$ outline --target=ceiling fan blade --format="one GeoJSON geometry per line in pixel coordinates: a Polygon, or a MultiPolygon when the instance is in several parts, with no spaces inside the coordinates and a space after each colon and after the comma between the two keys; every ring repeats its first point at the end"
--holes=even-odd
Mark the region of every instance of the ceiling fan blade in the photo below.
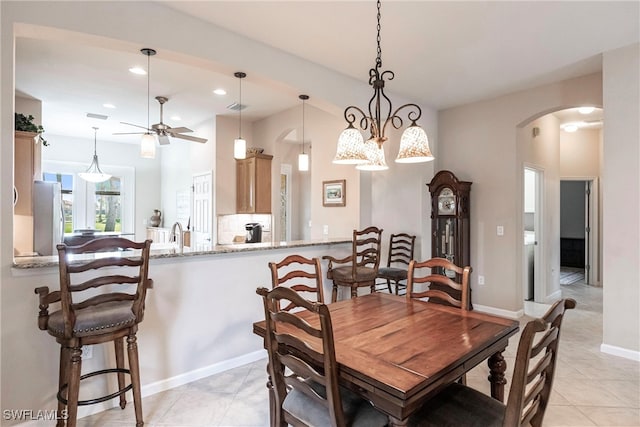
{"type": "Polygon", "coordinates": [[[158,135],[158,140],[160,145],[166,145],[170,144],[170,140],[168,136],[166,135],[158,135]]]}
{"type": "Polygon", "coordinates": [[[207,139],[188,135],[178,134],[174,134],[173,132],[169,132],[171,136],[176,138],[183,139],[195,142],[203,143],[207,143],[207,139]]]}
{"type": "Polygon", "coordinates": [[[130,123],[125,122],[121,122],[119,123],[123,124],[140,128],[144,129],[150,132],[151,130],[144,126],[142,126],[130,123]]]}
{"type": "Polygon", "coordinates": [[[172,128],[166,129],[172,133],[183,133],[192,132],[194,131],[190,129],[185,127],[174,127],[176,128],[172,128]]]}
{"type": "Polygon", "coordinates": [[[145,134],[145,132],[131,132],[127,133],[114,133],[111,135],[138,135],[145,134]]]}

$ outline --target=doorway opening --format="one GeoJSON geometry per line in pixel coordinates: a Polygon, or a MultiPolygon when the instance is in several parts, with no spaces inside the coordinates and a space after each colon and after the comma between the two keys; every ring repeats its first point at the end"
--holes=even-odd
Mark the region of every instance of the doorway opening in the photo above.
{"type": "Polygon", "coordinates": [[[542,290],[541,255],[541,245],[538,243],[543,241],[542,236],[543,229],[541,221],[542,221],[542,207],[543,171],[530,166],[525,166],[523,171],[524,175],[524,200],[523,219],[524,231],[523,242],[524,246],[523,255],[523,292],[524,300],[529,301],[534,301],[539,300],[544,296],[542,290]]]}

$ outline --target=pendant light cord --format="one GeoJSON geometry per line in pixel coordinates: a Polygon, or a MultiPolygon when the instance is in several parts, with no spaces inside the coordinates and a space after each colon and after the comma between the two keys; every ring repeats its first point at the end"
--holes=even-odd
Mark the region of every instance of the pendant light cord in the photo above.
{"type": "Polygon", "coordinates": [[[150,58],[151,54],[147,54],[148,63],[147,70],[147,102],[148,106],[147,113],[147,133],[149,133],[150,117],[150,58]]]}
{"type": "Polygon", "coordinates": [[[305,154],[304,148],[305,146],[305,100],[303,97],[302,108],[303,117],[302,126],[302,154],[305,154]]]}
{"type": "Polygon", "coordinates": [[[94,156],[97,157],[97,133],[98,127],[93,127],[94,131],[94,156]]]}
{"type": "Polygon", "coordinates": [[[238,108],[239,112],[239,139],[242,139],[241,132],[242,112],[242,76],[240,76],[239,79],[239,104],[238,108]]]}

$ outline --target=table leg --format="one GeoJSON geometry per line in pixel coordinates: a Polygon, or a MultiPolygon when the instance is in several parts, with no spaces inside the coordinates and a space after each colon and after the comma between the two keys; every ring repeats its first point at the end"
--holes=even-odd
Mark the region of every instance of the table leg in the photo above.
{"type": "Polygon", "coordinates": [[[491,384],[491,396],[501,402],[504,402],[504,386],[507,382],[505,378],[506,362],[502,354],[504,350],[502,350],[491,356],[488,360],[488,365],[490,370],[490,374],[488,378],[491,384]]]}
{"type": "Polygon", "coordinates": [[[389,415],[388,417],[389,419],[389,427],[403,427],[407,426],[408,422],[408,418],[401,420],[398,419],[389,415]]]}

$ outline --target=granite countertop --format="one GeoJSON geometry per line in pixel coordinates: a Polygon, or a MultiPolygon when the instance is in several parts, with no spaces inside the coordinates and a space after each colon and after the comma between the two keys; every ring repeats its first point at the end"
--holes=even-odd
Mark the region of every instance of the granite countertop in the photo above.
{"type": "MultiPolygon", "coordinates": [[[[243,243],[237,244],[219,245],[195,248],[185,247],[181,254],[174,244],[152,244],[151,251],[151,259],[173,258],[216,255],[217,254],[238,253],[310,246],[316,246],[347,243],[351,243],[351,238],[331,238],[333,239],[306,240],[283,242],[243,243]]],[[[34,257],[28,256],[26,257],[15,257],[12,267],[18,269],[27,269],[49,267],[58,267],[58,256],[40,256],[34,257]]],[[[108,253],[103,253],[77,255],[73,257],[76,259],[83,259],[100,257],[104,257],[108,253]]],[[[128,251],[118,252],[120,256],[126,257],[128,251]]]]}

